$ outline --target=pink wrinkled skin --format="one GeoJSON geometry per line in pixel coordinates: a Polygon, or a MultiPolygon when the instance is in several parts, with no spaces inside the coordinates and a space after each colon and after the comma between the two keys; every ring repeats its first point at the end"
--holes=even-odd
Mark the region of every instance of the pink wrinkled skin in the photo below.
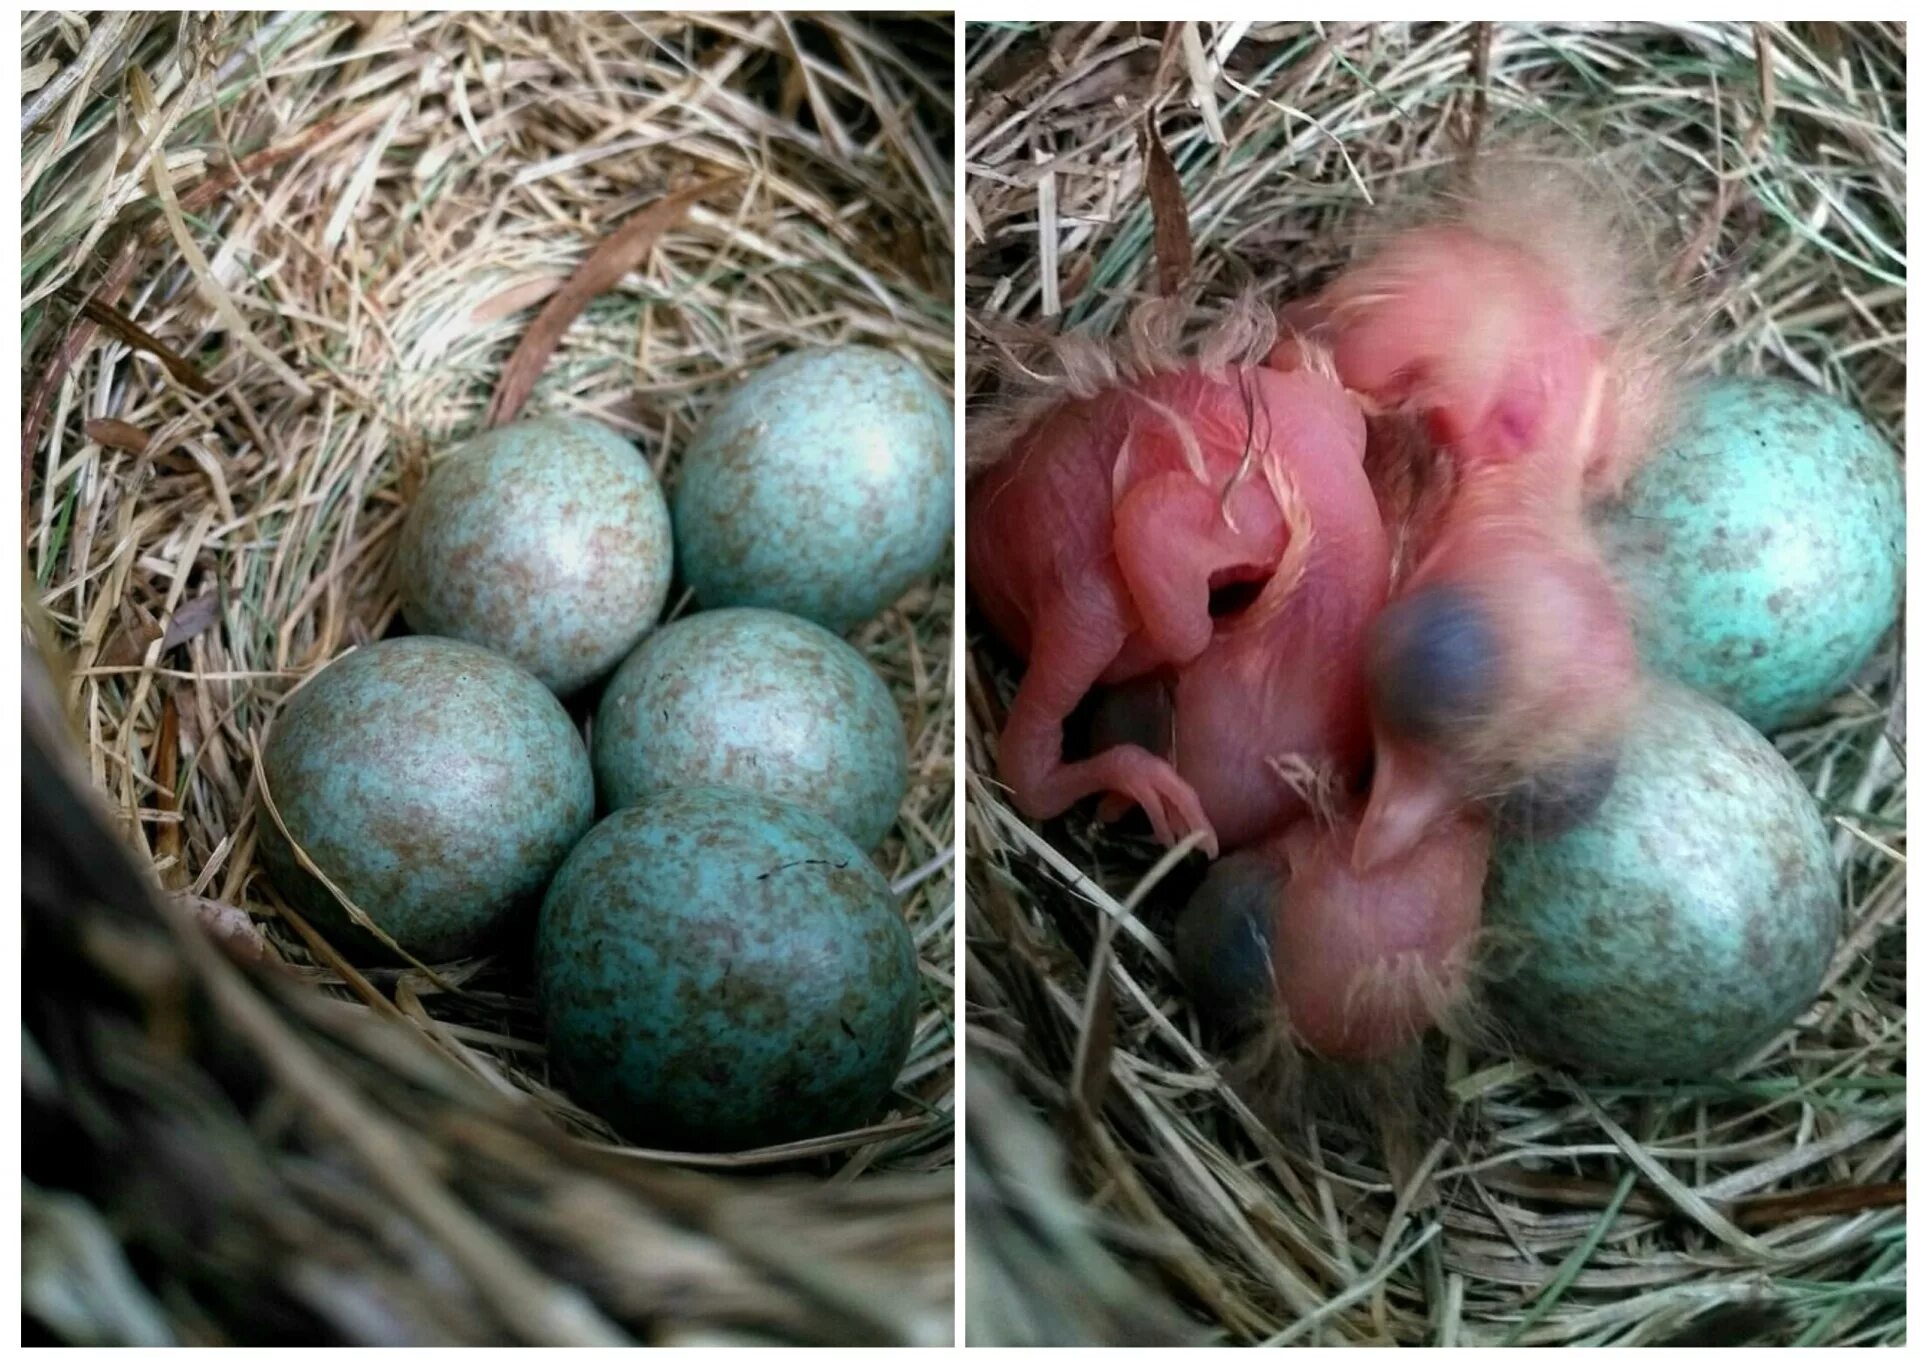
{"type": "Polygon", "coordinates": [[[1356,865],[1362,869],[1406,851],[1434,820],[1521,781],[1605,747],[1618,735],[1633,691],[1637,662],[1629,619],[1575,502],[1566,502],[1563,488],[1531,484],[1540,478],[1523,463],[1466,473],[1427,551],[1405,581],[1401,594],[1444,583],[1480,601],[1499,638],[1500,682],[1492,712],[1454,744],[1408,740],[1377,721],[1374,730],[1375,765],[1371,793],[1356,843],[1356,865]]]}
{"type": "Polygon", "coordinates": [[[968,575],[984,614],[1030,662],[999,740],[999,774],[1023,813],[1045,819],[1098,792],[1139,804],[1163,844],[1200,830],[1209,853],[1267,832],[1307,809],[1302,794],[1275,767],[1288,756],[1349,771],[1365,754],[1367,735],[1360,673],[1362,632],[1386,597],[1386,538],[1364,472],[1364,419],[1336,382],[1323,375],[1246,366],[1212,377],[1189,368],[1057,406],[969,489],[968,575]],[[1120,743],[1070,765],[1061,758],[1061,723],[1095,685],[1124,682],[1165,666],[1176,672],[1171,753],[1120,743]],[[1258,587],[1244,609],[1217,622],[1209,611],[1214,590],[1231,583],[1258,587]]]}
{"type": "Polygon", "coordinates": [[[1470,816],[1441,820],[1406,853],[1385,866],[1362,874],[1352,867],[1353,827],[1300,823],[1263,848],[1283,874],[1274,927],[1273,963],[1277,1002],[1296,1040],[1316,1054],[1335,1061],[1362,1061],[1381,1057],[1419,1037],[1456,1003],[1465,984],[1471,944],[1477,930],[1491,839],[1484,823],[1470,816]]]}
{"type": "Polygon", "coordinates": [[[1604,339],[1593,331],[1550,269],[1517,244],[1491,240],[1465,227],[1445,226],[1410,230],[1335,281],[1321,301],[1331,329],[1335,364],[1344,382],[1380,407],[1426,412],[1434,439],[1471,468],[1545,457],[1564,460],[1574,477],[1584,476],[1612,422],[1604,339]]]}
{"type": "MultiPolygon", "coordinates": [[[[1355,842],[1356,866],[1364,869],[1407,851],[1434,822],[1465,804],[1605,746],[1619,728],[1637,669],[1629,622],[1583,518],[1585,503],[1616,485],[1647,451],[1654,394],[1646,390],[1645,368],[1617,349],[1591,296],[1591,283],[1515,241],[1450,224],[1407,231],[1288,315],[1292,324],[1331,350],[1342,382],[1376,415],[1376,434],[1418,439],[1393,417],[1418,421],[1433,457],[1447,458],[1454,477],[1443,504],[1382,498],[1391,524],[1412,539],[1413,563],[1396,584],[1396,597],[1441,584],[1461,589],[1480,602],[1500,639],[1500,691],[1493,712],[1456,747],[1404,740],[1375,724],[1376,764],[1372,793],[1355,842]]],[[[1285,367],[1300,362],[1301,340],[1279,344],[1269,362],[1285,367]]]]}
{"type": "Polygon", "coordinates": [[[1459,995],[1478,922],[1490,841],[1488,807],[1504,793],[1608,756],[1635,690],[1636,660],[1628,619],[1584,518],[1588,504],[1613,492],[1649,449],[1664,387],[1611,314],[1609,283],[1572,248],[1534,248],[1552,227],[1473,226],[1469,220],[1403,231],[1316,296],[1289,305],[1263,368],[1167,373],[1051,408],[969,492],[968,572],[985,617],[1030,663],[1000,739],[1000,774],[1023,813],[1045,819],[1096,793],[1104,816],[1140,804],[1162,844],[1201,830],[1207,852],[1253,843],[1275,869],[1275,998],[1300,1044],[1333,1061],[1373,1060],[1418,1037],[1459,995]],[[1461,600],[1492,636],[1491,696],[1462,719],[1407,736],[1369,711],[1369,656],[1383,608],[1434,591],[1461,600]],[[1095,717],[1096,753],[1079,763],[1061,762],[1061,723],[1096,686],[1118,686],[1095,717]],[[1215,619],[1208,604],[1221,585],[1265,581],[1251,606],[1215,619]]]}

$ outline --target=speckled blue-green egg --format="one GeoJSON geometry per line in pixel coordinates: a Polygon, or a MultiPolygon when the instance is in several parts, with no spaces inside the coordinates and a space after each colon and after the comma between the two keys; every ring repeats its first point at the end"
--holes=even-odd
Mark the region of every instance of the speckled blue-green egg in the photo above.
{"type": "Polygon", "coordinates": [[[1654,683],[1638,709],[1609,795],[1587,822],[1552,840],[1505,839],[1496,845],[1484,912],[1492,1003],[1518,1045],[1536,1056],[1614,1075],[1637,1078],[1704,1077],[1762,1045],[1802,1013],[1814,998],[1833,954],[1841,921],[1839,882],[1818,807],[1790,765],[1755,729],[1716,702],[1677,685],[1654,683]]]}
{"type": "Polygon", "coordinates": [[[400,538],[396,568],[403,614],[414,631],[472,641],[506,655],[564,697],[609,672],[660,618],[673,572],[672,533],[664,494],[641,452],[617,434],[587,419],[551,416],[508,424],[475,437],[437,465],[409,514],[400,538]]]}
{"type": "MultiPolygon", "coordinates": [[[[329,880],[405,951],[429,963],[470,955],[494,942],[519,905],[533,903],[592,821],[594,795],[589,757],[581,736],[554,695],[534,677],[491,651],[455,639],[414,636],[378,642],[337,660],[291,696],[274,721],[263,753],[267,785],[288,831],[329,880]]],[[[314,926],[353,948],[365,948],[374,937],[352,921],[324,886],[303,868],[264,810],[260,817],[264,861],[277,887],[314,926]]]]}
{"type": "Polygon", "coordinates": [[[763,609],[735,608],[699,613],[656,630],[618,669],[602,696],[592,731],[592,757],[604,807],[620,808],[672,787],[706,785],[740,788],[810,807],[837,825],[865,850],[877,846],[892,826],[907,786],[907,748],[902,718],[884,682],[860,654],[839,637],[804,619],[763,609]]]}
{"type": "Polygon", "coordinates": [[[856,345],[791,353],[758,370],[720,402],[695,435],[680,469],[673,501],[674,530],[683,576],[705,608],[747,604],[803,616],[839,633],[877,614],[943,560],[953,529],[954,445],[951,409],[939,389],[907,359],[886,351],[856,345]]]}
{"type": "Polygon", "coordinates": [[[1642,659],[1650,669],[1698,687],[1764,731],[1778,730],[1812,716],[1855,677],[1899,615],[1906,559],[1902,464],[1885,442],[1855,410],[1809,386],[1779,379],[1709,379],[1686,394],[1674,431],[1605,516],[1602,537],[1634,608],[1642,659]]]}
{"type": "Polygon", "coordinates": [[[551,1055],[575,1097],[636,1143],[717,1151],[781,1143],[861,1126],[877,1112],[905,1063],[915,1026],[918,988],[915,945],[885,879],[846,834],[812,811],[738,789],[676,788],[614,813],[588,833],[556,876],[542,906],[537,949],[538,985],[551,1055]]]}

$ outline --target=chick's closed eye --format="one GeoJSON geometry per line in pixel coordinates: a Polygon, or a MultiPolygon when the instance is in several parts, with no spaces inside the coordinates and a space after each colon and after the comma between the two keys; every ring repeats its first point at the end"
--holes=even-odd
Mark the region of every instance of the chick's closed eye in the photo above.
{"type": "Polygon", "coordinates": [[[1462,588],[1443,583],[1406,595],[1390,604],[1374,625],[1368,660],[1368,683],[1374,712],[1383,725],[1400,735],[1431,740],[1489,715],[1497,699],[1499,637],[1483,606],[1462,588]]]}

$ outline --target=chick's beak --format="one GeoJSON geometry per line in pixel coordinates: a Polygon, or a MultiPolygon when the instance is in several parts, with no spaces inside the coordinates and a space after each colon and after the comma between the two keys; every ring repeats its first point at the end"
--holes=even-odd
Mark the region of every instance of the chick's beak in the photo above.
{"type": "Polygon", "coordinates": [[[1418,750],[1390,740],[1380,740],[1376,747],[1376,763],[1370,793],[1355,836],[1352,863],[1354,872],[1363,875],[1411,850],[1441,821],[1459,806],[1463,799],[1439,762],[1418,750]]]}

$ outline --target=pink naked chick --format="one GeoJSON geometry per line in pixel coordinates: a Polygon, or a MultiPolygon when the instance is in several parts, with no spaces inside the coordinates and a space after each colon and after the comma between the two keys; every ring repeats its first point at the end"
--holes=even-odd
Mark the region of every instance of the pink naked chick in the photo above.
{"type": "MultiPolygon", "coordinates": [[[[1632,694],[1636,666],[1629,622],[1583,518],[1585,503],[1614,489],[1647,449],[1660,400],[1652,367],[1624,336],[1604,248],[1573,248],[1579,230],[1555,231],[1552,220],[1577,221],[1578,205],[1546,195],[1535,199],[1544,215],[1486,216],[1406,231],[1340,278],[1294,321],[1332,350],[1336,370],[1400,445],[1373,462],[1376,481],[1396,457],[1441,457],[1449,463],[1445,501],[1401,505],[1399,528],[1417,539],[1368,644],[1367,679],[1376,746],[1372,787],[1355,842],[1355,866],[1362,870],[1407,851],[1431,825],[1469,801],[1489,801],[1507,829],[1552,834],[1589,813],[1611,785],[1614,741],[1632,694]]],[[[1272,359],[1283,366],[1298,359],[1283,343],[1272,359]]]]}
{"type": "Polygon", "coordinates": [[[1615,488],[1645,449],[1659,404],[1653,366],[1621,335],[1599,250],[1542,251],[1469,213],[1465,221],[1404,232],[1318,297],[1289,308],[1270,365],[1296,372],[1330,349],[1337,374],[1369,412],[1368,471],[1391,544],[1393,597],[1366,637],[1365,684],[1373,731],[1374,769],[1360,813],[1299,824],[1217,864],[1179,922],[1176,957],[1200,1008],[1230,1026],[1273,1013],[1296,1045],[1337,1062],[1374,1062],[1461,1008],[1491,842],[1488,812],[1509,832],[1554,834],[1592,812],[1612,784],[1614,733],[1630,699],[1636,662],[1626,618],[1583,520],[1585,502],[1615,488]]]}
{"type": "Polygon", "coordinates": [[[1306,793],[1284,775],[1289,760],[1347,771],[1363,758],[1368,740],[1360,669],[1364,629],[1386,598],[1387,542],[1362,466],[1365,434],[1361,412],[1326,372],[1228,365],[1208,371],[1192,364],[1123,379],[1052,406],[969,489],[968,574],[985,617],[1029,662],[999,740],[999,775],[1023,813],[1048,819],[1094,793],[1140,805],[1163,844],[1199,830],[1209,854],[1269,831],[1307,809],[1306,793]],[[1062,760],[1062,723],[1096,685],[1121,683],[1170,668],[1175,675],[1169,751],[1124,741],[1071,764],[1062,760]],[[1229,586],[1244,605],[1216,618],[1229,586]]]}
{"type": "Polygon", "coordinates": [[[1460,1012],[1478,925],[1491,837],[1483,819],[1469,815],[1440,820],[1410,851],[1363,874],[1352,867],[1353,823],[1301,821],[1274,837],[1218,861],[1176,925],[1175,956],[1191,996],[1212,1022],[1231,1037],[1279,1018],[1291,1043],[1330,1061],[1371,1062],[1406,1047],[1434,1024],[1460,1012]]]}

